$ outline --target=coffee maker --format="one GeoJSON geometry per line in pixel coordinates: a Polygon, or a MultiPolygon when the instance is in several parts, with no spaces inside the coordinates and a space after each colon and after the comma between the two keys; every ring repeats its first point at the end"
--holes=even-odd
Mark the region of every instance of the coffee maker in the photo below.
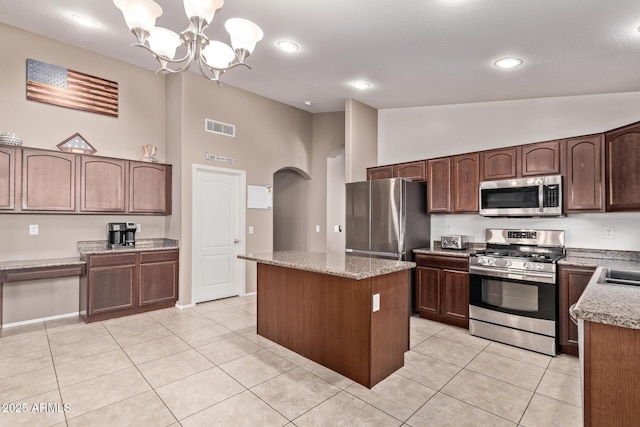
{"type": "Polygon", "coordinates": [[[109,248],[119,248],[131,246],[135,246],[135,234],[137,227],[135,223],[129,222],[124,223],[108,223],[108,244],[109,248]]]}

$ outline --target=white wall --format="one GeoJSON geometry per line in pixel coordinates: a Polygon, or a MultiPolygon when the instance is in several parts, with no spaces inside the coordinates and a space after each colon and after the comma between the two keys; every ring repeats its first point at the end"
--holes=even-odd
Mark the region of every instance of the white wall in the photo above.
{"type": "MultiPolygon", "coordinates": [[[[451,155],[488,149],[598,133],[629,124],[640,120],[640,92],[534,99],[510,101],[380,110],[378,120],[378,165],[451,155]]],[[[432,215],[431,240],[439,240],[442,234],[461,234],[471,236],[471,241],[484,242],[484,228],[545,228],[566,230],[566,246],[573,247],[632,250],[640,250],[640,212],[571,215],[565,218],[543,219],[493,219],[472,215],[432,215]],[[604,239],[603,226],[615,226],[615,239],[604,239]]]]}
{"type": "Polygon", "coordinates": [[[345,152],[342,148],[334,157],[329,157],[326,159],[327,169],[327,189],[326,198],[327,202],[326,241],[326,252],[343,252],[346,246],[345,224],[346,220],[346,197],[345,174],[345,152]],[[340,226],[342,231],[334,232],[335,226],[340,226]]]}
{"type": "Polygon", "coordinates": [[[472,214],[462,215],[431,215],[431,240],[440,240],[440,236],[444,234],[459,234],[468,236],[471,242],[485,242],[484,232],[485,228],[529,228],[542,229],[565,230],[566,246],[572,248],[612,249],[621,250],[640,250],[640,213],[632,212],[617,212],[613,213],[573,214],[563,218],[487,218],[472,214]],[[614,226],[614,239],[604,239],[604,226],[614,226]]]}
{"type": "Polygon", "coordinates": [[[640,92],[533,99],[508,101],[378,110],[378,165],[458,154],[500,147],[510,146],[602,132],[640,120],[640,92]]]}

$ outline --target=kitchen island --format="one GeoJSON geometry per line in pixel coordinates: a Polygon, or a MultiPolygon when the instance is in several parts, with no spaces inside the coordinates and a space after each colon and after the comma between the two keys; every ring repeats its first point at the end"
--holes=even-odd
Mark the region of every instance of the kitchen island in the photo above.
{"type": "Polygon", "coordinates": [[[262,336],[370,388],[404,365],[404,353],[409,350],[409,329],[410,273],[416,263],[347,255],[343,253],[321,253],[301,251],[282,251],[262,254],[239,255],[239,258],[257,262],[257,333],[262,336]]]}

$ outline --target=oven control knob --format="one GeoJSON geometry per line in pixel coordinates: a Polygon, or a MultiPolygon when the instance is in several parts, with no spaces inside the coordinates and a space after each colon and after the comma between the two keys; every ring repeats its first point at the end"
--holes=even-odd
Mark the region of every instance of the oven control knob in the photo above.
{"type": "Polygon", "coordinates": [[[512,265],[512,262],[510,260],[506,260],[505,262],[505,266],[508,267],[512,265]]]}
{"type": "Polygon", "coordinates": [[[530,263],[529,262],[525,262],[523,265],[524,269],[530,269],[532,267],[530,263]]]}
{"type": "Polygon", "coordinates": [[[480,257],[478,259],[478,263],[482,265],[486,263],[486,260],[484,258],[480,257]]]}
{"type": "Polygon", "coordinates": [[[541,270],[545,267],[541,264],[537,264],[536,267],[537,270],[541,270]]]}
{"type": "Polygon", "coordinates": [[[488,260],[488,264],[491,265],[495,265],[495,259],[491,258],[489,259],[488,260]]]}

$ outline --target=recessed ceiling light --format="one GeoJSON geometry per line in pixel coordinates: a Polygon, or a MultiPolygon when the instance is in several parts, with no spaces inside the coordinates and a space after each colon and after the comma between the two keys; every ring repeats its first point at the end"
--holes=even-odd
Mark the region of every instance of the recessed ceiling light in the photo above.
{"type": "Polygon", "coordinates": [[[78,23],[82,25],[91,27],[96,26],[98,25],[97,21],[96,21],[91,18],[83,16],[76,14],[72,14],[71,17],[78,23]]]}
{"type": "Polygon", "coordinates": [[[506,69],[515,67],[520,65],[524,62],[521,59],[517,58],[505,58],[495,61],[495,65],[501,68],[505,68],[506,69]]]}
{"type": "Polygon", "coordinates": [[[299,50],[299,46],[295,43],[290,41],[282,40],[277,43],[277,44],[280,49],[286,52],[294,52],[298,50],[299,50]]]}
{"type": "Polygon", "coordinates": [[[371,85],[369,82],[360,80],[358,81],[356,81],[352,82],[352,84],[355,88],[363,90],[371,87],[371,85]]]}

